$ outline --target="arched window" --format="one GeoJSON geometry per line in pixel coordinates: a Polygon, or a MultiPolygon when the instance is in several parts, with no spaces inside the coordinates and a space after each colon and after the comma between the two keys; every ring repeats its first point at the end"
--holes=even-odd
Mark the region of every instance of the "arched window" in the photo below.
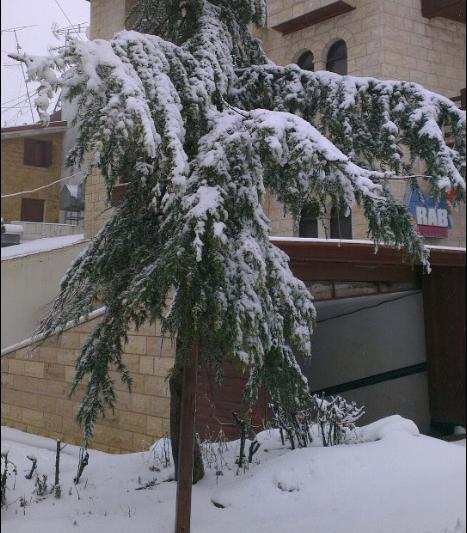
{"type": "Polygon", "coordinates": [[[344,40],[339,40],[332,45],[328,52],[326,66],[326,70],[342,75],[346,75],[348,71],[347,70],[347,46],[344,40]]]}
{"type": "Polygon", "coordinates": [[[303,53],[300,56],[297,62],[298,66],[304,70],[313,71],[314,71],[314,56],[312,52],[308,50],[303,53]]]}
{"type": "Polygon", "coordinates": [[[331,211],[330,230],[330,239],[352,239],[352,218],[351,213],[346,217],[343,212],[336,207],[333,207],[331,211]]]}
{"type": "Polygon", "coordinates": [[[299,237],[316,238],[318,237],[318,224],[315,212],[313,209],[307,208],[302,209],[301,217],[299,223],[299,237]]]}

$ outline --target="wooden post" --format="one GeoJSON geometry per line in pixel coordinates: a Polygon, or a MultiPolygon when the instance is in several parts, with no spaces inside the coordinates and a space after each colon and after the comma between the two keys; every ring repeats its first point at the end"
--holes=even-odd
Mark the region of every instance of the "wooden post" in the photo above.
{"type": "Polygon", "coordinates": [[[59,484],[60,463],[60,461],[61,441],[57,439],[56,446],[56,453],[55,472],[55,476],[54,485],[56,488],[59,484]]]}
{"type": "Polygon", "coordinates": [[[195,420],[197,375],[199,346],[198,341],[195,339],[193,343],[190,360],[185,363],[183,374],[183,387],[182,391],[178,465],[175,526],[175,533],[190,533],[191,503],[193,477],[193,461],[195,430],[195,420]]]}

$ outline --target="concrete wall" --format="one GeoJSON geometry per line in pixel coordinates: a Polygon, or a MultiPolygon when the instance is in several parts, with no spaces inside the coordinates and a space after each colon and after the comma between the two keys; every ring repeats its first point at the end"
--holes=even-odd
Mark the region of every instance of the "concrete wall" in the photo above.
{"type": "MultiPolygon", "coordinates": [[[[85,338],[98,322],[98,317],[66,331],[61,337],[50,337],[43,344],[27,346],[1,357],[1,423],[18,429],[79,445],[82,433],[75,420],[84,386],[80,384],[73,397],[69,398],[68,393],[75,373],[74,366],[85,338]]],[[[173,365],[173,347],[170,339],[163,339],[157,326],[146,325],[137,332],[133,331],[129,336],[123,360],[133,379],[133,387],[131,395],[115,373],[111,372],[117,393],[116,412],[114,416],[110,411],[104,419],[100,419],[95,428],[92,447],[103,451],[118,453],[147,450],[155,440],[169,433],[169,399],[167,375],[173,365]]]]}
{"type": "Polygon", "coordinates": [[[71,263],[84,248],[87,243],[80,243],[50,251],[1,260],[1,348],[6,347],[21,341],[31,336],[53,300],[58,293],[60,280],[71,263]]]}

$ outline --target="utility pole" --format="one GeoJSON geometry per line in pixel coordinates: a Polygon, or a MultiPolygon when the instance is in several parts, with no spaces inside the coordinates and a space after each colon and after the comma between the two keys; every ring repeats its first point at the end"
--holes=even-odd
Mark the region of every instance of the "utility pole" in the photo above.
{"type": "Polygon", "coordinates": [[[193,342],[190,359],[185,362],[183,373],[183,384],[181,404],[181,413],[179,443],[179,450],[177,484],[175,529],[175,533],[190,533],[191,505],[193,477],[193,460],[194,454],[195,432],[196,395],[197,385],[197,376],[199,352],[199,341],[196,335],[193,342]]]}
{"type": "MultiPolygon", "coordinates": [[[[33,123],[35,121],[34,116],[28,85],[23,63],[21,61],[21,69],[26,89],[27,97],[31,114],[32,120],[33,123]]],[[[17,30],[13,29],[14,36],[15,36],[17,52],[20,54],[22,50],[21,46],[20,46],[17,34],[17,30]]]]}

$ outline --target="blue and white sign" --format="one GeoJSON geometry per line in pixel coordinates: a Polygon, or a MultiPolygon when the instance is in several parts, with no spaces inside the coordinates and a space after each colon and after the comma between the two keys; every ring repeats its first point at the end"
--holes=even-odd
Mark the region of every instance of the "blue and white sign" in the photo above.
{"type": "Polygon", "coordinates": [[[437,238],[448,238],[448,230],[452,227],[452,223],[448,211],[445,200],[440,200],[435,203],[432,198],[422,193],[416,191],[412,191],[409,202],[409,209],[417,225],[418,232],[424,237],[437,238]]]}

